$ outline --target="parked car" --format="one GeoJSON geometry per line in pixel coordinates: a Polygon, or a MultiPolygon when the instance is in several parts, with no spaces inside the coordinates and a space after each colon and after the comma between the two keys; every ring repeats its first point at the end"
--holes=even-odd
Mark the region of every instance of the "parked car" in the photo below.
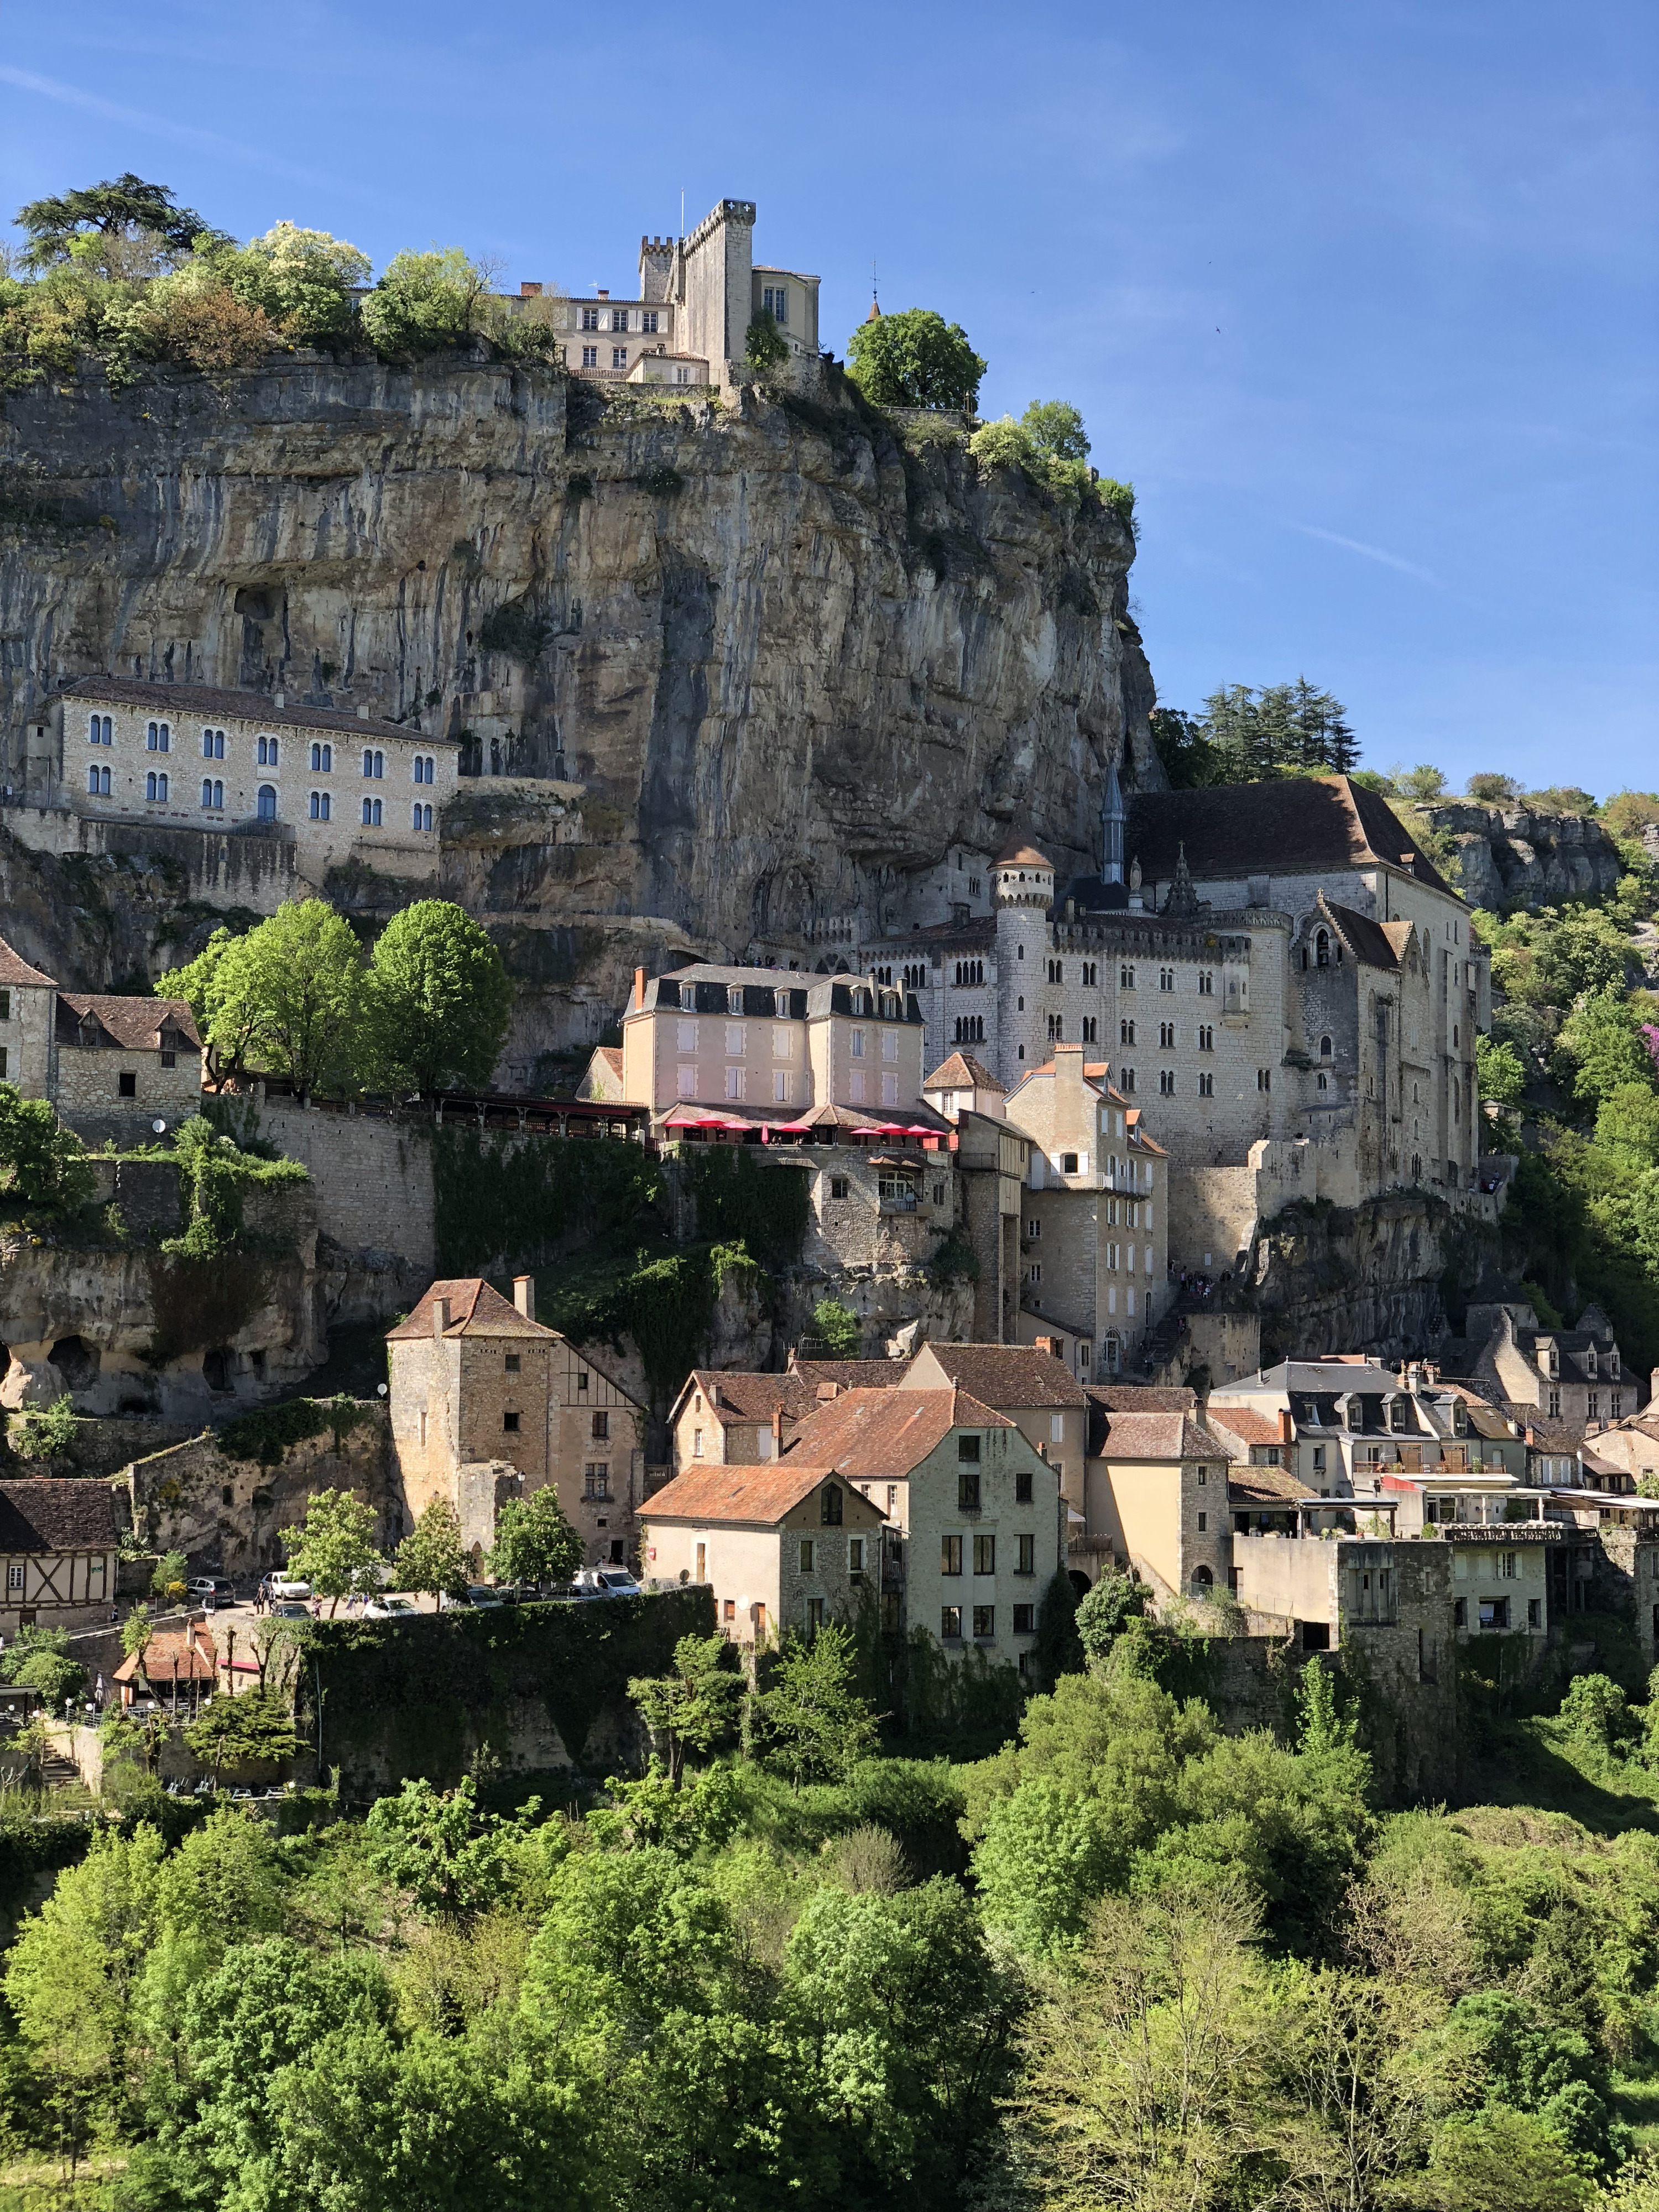
{"type": "Polygon", "coordinates": [[[296,1600],[277,1601],[272,1607],[272,1618],[288,1620],[309,1620],[311,1616],[307,1605],[296,1600]]]}
{"type": "Polygon", "coordinates": [[[488,1608],[501,1607],[504,1601],[501,1592],[493,1585],[469,1585],[466,1595],[466,1602],[473,1607],[488,1608]]]}
{"type": "Polygon", "coordinates": [[[383,1594],[369,1600],[363,1608],[363,1617],[371,1620],[401,1620],[418,1617],[419,1608],[411,1598],[402,1595],[383,1594]]]}
{"type": "Polygon", "coordinates": [[[601,1596],[641,1595],[641,1586],[631,1572],[623,1566],[607,1565],[580,1571],[574,1579],[574,1587],[579,1593],[601,1596]]]}
{"type": "Polygon", "coordinates": [[[185,1585],[188,1596],[199,1603],[212,1600],[216,1604],[229,1604],[234,1601],[234,1584],[227,1577],[203,1576],[191,1579],[185,1585]]]}
{"type": "Polygon", "coordinates": [[[309,1599],[313,1594],[310,1583],[305,1579],[279,1573],[272,1576],[270,1581],[270,1594],[273,1600],[309,1599]]]}

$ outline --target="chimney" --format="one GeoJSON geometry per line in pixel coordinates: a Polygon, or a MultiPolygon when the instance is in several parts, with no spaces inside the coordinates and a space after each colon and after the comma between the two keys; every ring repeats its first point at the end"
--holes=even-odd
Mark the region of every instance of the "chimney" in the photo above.
{"type": "Polygon", "coordinates": [[[635,1010],[643,1009],[645,1000],[646,970],[642,966],[634,969],[634,982],[632,1004],[635,1010]]]}
{"type": "Polygon", "coordinates": [[[522,280],[520,289],[520,296],[524,298],[541,297],[543,291],[543,285],[540,282],[533,283],[522,280]]]}
{"type": "Polygon", "coordinates": [[[600,289],[596,291],[597,298],[608,301],[610,297],[609,289],[600,289]]]}
{"type": "Polygon", "coordinates": [[[1651,1372],[1650,1384],[1650,1401],[1659,1396],[1659,1367],[1656,1367],[1651,1372]]]}
{"type": "Polygon", "coordinates": [[[527,1320],[533,1322],[535,1318],[535,1291],[533,1275],[523,1274],[514,1278],[514,1304],[518,1312],[527,1320]]]}
{"type": "Polygon", "coordinates": [[[783,1451],[783,1407],[780,1404],[775,1407],[772,1416],[773,1455],[775,1459],[781,1458],[783,1451]]]}
{"type": "Polygon", "coordinates": [[[1278,1413],[1279,1436],[1281,1445],[1289,1446],[1295,1441],[1294,1419],[1290,1408],[1280,1408],[1278,1413]]]}
{"type": "Polygon", "coordinates": [[[1054,1356],[1055,1351],[1054,1341],[1049,1335],[1035,1336],[1033,1348],[1042,1352],[1054,1356]]]}
{"type": "Polygon", "coordinates": [[[435,1341],[442,1341],[449,1324],[449,1301],[441,1297],[433,1299],[432,1308],[433,1335],[435,1341]]]}
{"type": "Polygon", "coordinates": [[[839,1386],[832,1382],[827,1382],[817,1385],[815,1396],[820,1404],[830,1402],[839,1395],[839,1386]]]}
{"type": "Polygon", "coordinates": [[[281,709],[285,708],[285,690],[279,688],[273,692],[273,704],[276,708],[281,709]]]}
{"type": "Polygon", "coordinates": [[[369,702],[366,699],[356,702],[356,712],[358,718],[367,720],[371,717],[372,708],[369,702]]]}

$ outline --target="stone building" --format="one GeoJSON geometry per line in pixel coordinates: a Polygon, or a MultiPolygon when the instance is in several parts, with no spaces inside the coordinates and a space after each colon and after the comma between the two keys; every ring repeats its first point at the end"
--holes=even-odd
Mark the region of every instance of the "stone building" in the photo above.
{"type": "Polygon", "coordinates": [[[1345,775],[1123,797],[1114,769],[1105,785],[1099,873],[1058,884],[1052,861],[1018,837],[992,860],[966,860],[956,899],[931,878],[860,927],[853,957],[878,977],[903,977],[924,1018],[930,1060],[961,1048],[1011,1087],[1064,1042],[1100,1054],[1120,1094],[1157,1109],[1158,1136],[1173,1157],[1170,1251],[1180,1265],[1219,1271],[1248,1247],[1255,1224],[1294,1195],[1351,1205],[1404,1184],[1468,1201],[1478,1192],[1474,1039],[1489,1020],[1489,963],[1468,931],[1468,913],[1382,799],[1345,775]],[[1295,1178],[1288,1163],[1261,1146],[1296,1151],[1295,1178]]]}
{"type": "Polygon", "coordinates": [[[1228,1482],[1230,1459],[1222,1440],[1206,1424],[1200,1409],[1139,1409],[1133,1393],[1124,1393],[1130,1403],[1097,1404],[1085,1477],[1083,1526],[1073,1528],[1069,1556],[1098,1572],[1114,1559],[1122,1559],[1161,1602],[1186,1594],[1204,1601],[1231,1587],[1232,1559],[1228,1482]]]}
{"type": "Polygon", "coordinates": [[[13,1637],[24,1626],[82,1627],[104,1623],[115,1600],[118,1543],[112,1491],[106,1481],[57,1480],[0,1481],[0,1574],[3,1574],[3,1596],[0,1598],[0,1630],[13,1637]]]}
{"type": "Polygon", "coordinates": [[[719,1626],[728,1640],[758,1646],[786,1632],[809,1638],[829,1621],[850,1620],[865,1594],[880,1588],[884,1516],[867,1497],[829,1469],[791,1457],[765,1465],[691,1468],[654,1493],[641,1512],[642,1571],[653,1581],[712,1585],[719,1626]]]}
{"type": "Polygon", "coordinates": [[[1072,1364],[1083,1382],[1126,1369],[1168,1303],[1168,1157],[1142,1127],[1140,1113],[1110,1083],[1106,1062],[1088,1060],[1085,1046],[1059,1043],[1047,1063],[1029,1072],[1006,1097],[1008,1121],[1031,1140],[1020,1230],[1023,1277],[1016,1333],[1024,1343],[1064,1330],[1072,1364]]]}
{"type": "Polygon", "coordinates": [[[290,702],[286,695],[92,675],[65,682],[27,727],[21,788],[8,799],[8,823],[26,845],[55,852],[101,850],[118,829],[198,832],[216,840],[266,842],[292,848],[294,891],[320,890],[330,872],[354,862],[403,879],[436,879],[441,811],[456,788],[457,742],[368,714],[290,702]]]}
{"type": "Polygon", "coordinates": [[[1062,1495],[1072,1510],[1081,1514],[1089,1419],[1089,1396],[1067,1366],[1046,1346],[952,1342],[922,1346],[905,1369],[898,1388],[930,1390],[948,1387],[962,1389],[1015,1424],[1031,1447],[1054,1468],[1062,1495]]]}
{"type": "Polygon", "coordinates": [[[667,1416],[673,1469],[677,1475],[699,1465],[758,1465],[779,1458],[819,1402],[817,1388],[802,1374],[693,1370],[667,1416]]]}
{"type": "Polygon", "coordinates": [[[441,1497],[461,1511],[466,1540],[486,1547],[493,1536],[493,1509],[503,1500],[497,1470],[512,1469],[524,1497],[551,1483],[567,1516],[582,1539],[586,1563],[626,1562],[633,1553],[635,1514],[643,1495],[645,1408],[558,1334],[534,1321],[532,1279],[515,1278],[513,1304],[478,1278],[434,1281],[409,1317],[388,1333],[392,1444],[404,1515],[410,1525],[428,1503],[441,1497]]]}
{"type": "Polygon", "coordinates": [[[792,360],[811,360],[818,355],[818,276],[753,262],[754,203],[723,198],[687,237],[641,237],[635,297],[613,296],[609,289],[572,298],[528,282],[506,303],[514,316],[544,324],[563,335],[566,365],[573,374],[596,381],[681,389],[720,386],[746,356],[748,326],[759,315],[771,319],[792,360]]]}
{"type": "Polygon", "coordinates": [[[89,1143],[149,1141],[159,1120],[169,1129],[200,1109],[203,1054],[193,1017],[184,1000],[66,992],[0,939],[0,1077],[26,1097],[48,1100],[64,1121],[89,1143]]]}
{"type": "Polygon", "coordinates": [[[1530,1411],[1566,1428],[1579,1441],[1589,1425],[1616,1422],[1638,1409],[1642,1395],[1640,1376],[1626,1370],[1610,1322],[1597,1305],[1587,1306],[1572,1328],[1545,1327],[1529,1304],[1506,1304],[1471,1308],[1466,1323],[1466,1341],[1472,1348],[1486,1337],[1470,1367],[1470,1380],[1525,1413],[1530,1411]]]}
{"type": "Polygon", "coordinates": [[[897,1634],[921,1626],[953,1657],[971,1646],[1025,1673],[1034,1645],[1037,1606],[1064,1557],[1059,1474],[1027,1440],[1016,1423],[959,1388],[935,1388],[914,1362],[907,1381],[894,1388],[842,1392],[805,1421],[781,1468],[801,1462],[832,1469],[880,1509],[889,1523],[883,1567],[884,1624],[897,1634]]]}

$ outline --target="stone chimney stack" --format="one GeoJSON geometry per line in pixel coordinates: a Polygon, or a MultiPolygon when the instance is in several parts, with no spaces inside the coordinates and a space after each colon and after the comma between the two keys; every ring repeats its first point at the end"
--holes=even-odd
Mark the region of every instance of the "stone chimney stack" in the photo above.
{"type": "Polygon", "coordinates": [[[643,1009],[645,1001],[646,970],[642,966],[635,969],[632,1005],[635,1010],[643,1009]]]}
{"type": "Polygon", "coordinates": [[[775,1407],[772,1416],[773,1455],[775,1459],[781,1458],[783,1451],[783,1411],[781,1405],[775,1407]]]}
{"type": "Polygon", "coordinates": [[[1292,1414],[1289,1408],[1279,1408],[1278,1417],[1280,1445],[1290,1446],[1295,1440],[1294,1423],[1292,1414]]]}
{"type": "Polygon", "coordinates": [[[434,1298],[432,1305],[433,1335],[435,1342],[441,1342],[446,1334],[449,1322],[449,1305],[447,1298],[434,1298]]]}
{"type": "Polygon", "coordinates": [[[535,1318],[535,1290],[533,1275],[523,1274],[514,1278],[514,1303],[518,1312],[527,1320],[533,1322],[535,1318]]]}

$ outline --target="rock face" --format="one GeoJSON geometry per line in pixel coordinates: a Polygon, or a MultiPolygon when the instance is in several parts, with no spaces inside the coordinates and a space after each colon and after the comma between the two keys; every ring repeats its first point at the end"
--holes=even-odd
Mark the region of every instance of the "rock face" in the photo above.
{"type": "Polygon", "coordinates": [[[113,395],[96,374],[6,395],[1,458],[18,515],[0,537],[1,680],[14,763],[22,720],[59,678],[91,671],[272,689],[319,704],[368,707],[459,738],[483,775],[445,850],[451,888],[497,928],[529,996],[516,1050],[584,1042],[613,1018],[630,965],[688,946],[716,957],[813,944],[957,842],[994,851],[1016,826],[1067,869],[1089,859],[1104,765],[1115,759],[1131,782],[1162,781],[1146,731],[1152,690],[1126,599],[1132,535],[1101,507],[1068,512],[1013,470],[981,476],[961,440],[872,415],[831,368],[813,393],[738,392],[730,405],[647,404],[535,372],[453,357],[416,370],[289,359],[225,386],[165,372],[113,395]],[[491,793],[492,769],[538,785],[491,793]]]}
{"type": "Polygon", "coordinates": [[[1455,838],[1462,893],[1474,904],[1486,908],[1529,908],[1597,897],[1613,890],[1624,869],[1616,845],[1606,829],[1594,818],[1534,811],[1520,806],[1499,810],[1462,800],[1419,810],[1430,826],[1455,838]]]}

